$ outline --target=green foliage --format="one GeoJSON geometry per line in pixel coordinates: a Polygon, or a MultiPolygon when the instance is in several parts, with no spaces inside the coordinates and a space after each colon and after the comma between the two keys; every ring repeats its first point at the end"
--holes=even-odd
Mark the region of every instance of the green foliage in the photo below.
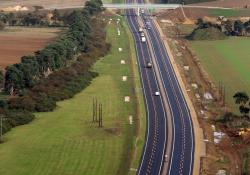
{"type": "Polygon", "coordinates": [[[249,104],[250,106],[249,101],[249,95],[248,97],[247,93],[243,92],[237,92],[233,97],[235,100],[235,104],[239,105],[239,109],[240,113],[244,115],[248,115],[249,111],[250,111],[249,104]]]}
{"type": "Polygon", "coordinates": [[[222,34],[224,34],[228,36],[246,36],[250,34],[250,20],[244,23],[242,21],[238,20],[233,21],[231,20],[221,21],[221,24],[216,24],[209,22],[204,22],[203,19],[199,18],[196,24],[197,26],[189,36],[187,36],[187,39],[194,40],[202,40],[206,39],[207,40],[219,39],[223,39],[226,37],[222,34]]]}
{"type": "MultiPolygon", "coordinates": [[[[64,34],[56,41],[50,44],[40,51],[35,52],[35,56],[25,56],[21,58],[21,63],[12,65],[7,68],[5,78],[5,89],[12,94],[19,94],[19,97],[10,98],[7,102],[0,100],[0,113],[5,115],[8,119],[7,121],[3,123],[3,130],[6,132],[16,126],[25,124],[33,120],[34,116],[31,112],[40,112],[51,111],[55,109],[57,101],[67,99],[72,97],[90,84],[92,79],[98,75],[98,74],[89,70],[92,65],[99,57],[104,55],[108,52],[110,45],[104,42],[105,38],[104,23],[98,20],[90,18],[88,10],[85,9],[81,12],[72,12],[73,21],[68,31],[64,34]],[[73,59],[76,54],[81,53],[76,62],[67,65],[67,62],[73,59]],[[95,32],[91,30],[91,27],[95,28],[95,32]]],[[[99,9],[97,8],[94,14],[97,14],[99,9]]],[[[93,1],[97,4],[101,2],[98,1],[93,1]]]]}
{"type": "Polygon", "coordinates": [[[221,40],[226,38],[226,35],[219,30],[220,29],[213,27],[209,27],[211,28],[198,28],[193,31],[187,38],[190,40],[221,40]]]}
{"type": "Polygon", "coordinates": [[[0,30],[3,30],[5,28],[5,24],[1,21],[0,22],[0,30]]]}
{"type": "MultiPolygon", "coordinates": [[[[37,82],[41,78],[45,77],[51,72],[59,69],[65,66],[67,60],[73,59],[73,55],[86,50],[86,41],[89,36],[91,31],[90,22],[90,16],[98,13],[102,11],[102,1],[98,0],[92,0],[86,2],[86,7],[81,11],[73,11],[70,15],[71,24],[68,31],[57,40],[46,47],[43,50],[35,52],[35,56],[27,56],[23,57],[22,62],[8,67],[6,71],[5,84],[5,90],[11,93],[19,93],[22,89],[27,88],[33,87],[37,82]]],[[[60,16],[57,10],[53,12],[55,20],[58,20],[59,16],[60,16]]],[[[24,20],[30,20],[29,18],[24,20]]]]}

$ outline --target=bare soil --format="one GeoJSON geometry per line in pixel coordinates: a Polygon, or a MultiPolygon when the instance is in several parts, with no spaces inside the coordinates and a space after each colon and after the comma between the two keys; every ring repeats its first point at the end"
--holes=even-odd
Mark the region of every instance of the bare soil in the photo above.
{"type": "Polygon", "coordinates": [[[235,8],[243,8],[247,5],[250,9],[250,0],[219,0],[215,1],[209,1],[211,2],[196,3],[191,5],[206,6],[213,6],[220,7],[235,8]]]}
{"type": "Polygon", "coordinates": [[[2,31],[0,33],[0,68],[3,69],[7,67],[9,65],[19,62],[22,56],[32,54],[36,51],[44,47],[45,46],[54,39],[55,39],[58,34],[61,30],[56,28],[33,28],[13,27],[9,27],[2,31]]]}
{"type": "Polygon", "coordinates": [[[30,8],[34,6],[41,6],[45,8],[51,8],[59,6],[62,7],[75,6],[84,5],[84,4],[86,0],[21,0],[23,1],[17,0],[1,0],[0,3],[0,9],[3,8],[9,7],[13,7],[18,5],[22,6],[26,6],[26,7],[30,8]]]}

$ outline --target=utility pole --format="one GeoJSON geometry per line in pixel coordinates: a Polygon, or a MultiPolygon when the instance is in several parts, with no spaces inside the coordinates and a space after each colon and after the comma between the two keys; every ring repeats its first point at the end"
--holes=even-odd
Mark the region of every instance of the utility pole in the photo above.
{"type": "Polygon", "coordinates": [[[102,122],[103,123],[102,121],[103,117],[102,119],[103,114],[102,105],[101,103],[101,113],[100,122],[100,126],[101,128],[103,126],[102,122]]]}
{"type": "Polygon", "coordinates": [[[223,103],[224,107],[225,105],[226,96],[225,98],[226,95],[226,87],[224,85],[223,92],[223,103]]]}
{"type": "Polygon", "coordinates": [[[2,132],[3,134],[2,130],[2,126],[3,116],[1,114],[0,119],[0,144],[2,141],[2,132]]]}
{"type": "Polygon", "coordinates": [[[98,126],[101,127],[101,104],[99,102],[99,113],[98,118],[99,116],[98,122],[98,126]]]}
{"type": "Polygon", "coordinates": [[[97,123],[97,117],[98,113],[97,109],[98,111],[97,106],[98,104],[96,103],[98,102],[96,97],[95,102],[95,120],[97,123]]]}
{"type": "Polygon", "coordinates": [[[93,111],[92,120],[94,123],[95,119],[95,100],[93,96],[93,111]]]}

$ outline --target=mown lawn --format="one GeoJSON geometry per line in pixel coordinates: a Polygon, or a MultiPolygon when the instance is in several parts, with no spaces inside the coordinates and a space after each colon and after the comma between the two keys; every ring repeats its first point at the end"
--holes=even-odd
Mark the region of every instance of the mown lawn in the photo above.
{"type": "Polygon", "coordinates": [[[129,115],[136,116],[136,107],[135,92],[133,88],[132,73],[130,63],[130,50],[128,37],[123,26],[120,28],[121,32],[121,36],[117,36],[116,25],[115,21],[107,26],[107,36],[108,40],[113,46],[110,54],[106,56],[95,64],[93,69],[100,74],[92,83],[89,87],[71,99],[57,103],[59,107],[53,112],[37,113],[36,118],[32,123],[15,128],[4,136],[5,143],[0,145],[0,174],[9,175],[99,175],[128,174],[129,166],[133,152],[132,148],[134,145],[135,137],[136,119],[131,126],[129,123],[129,115]],[[98,128],[96,124],[92,122],[92,98],[96,96],[103,105],[103,128],[98,128]],[[124,103],[124,96],[130,96],[131,103],[124,103]],[[129,76],[126,82],[121,81],[123,75],[129,76]],[[121,59],[126,61],[125,65],[120,64],[121,59]],[[124,50],[121,52],[117,51],[120,46],[124,50]]]}
{"type": "Polygon", "coordinates": [[[214,82],[218,87],[219,81],[223,83],[226,87],[226,100],[228,105],[232,107],[235,112],[237,108],[234,102],[232,97],[236,91],[246,91],[250,96],[250,48],[249,50],[250,42],[250,38],[236,37],[232,37],[226,40],[208,41],[193,41],[189,43],[194,51],[198,56],[202,64],[214,82]]]}

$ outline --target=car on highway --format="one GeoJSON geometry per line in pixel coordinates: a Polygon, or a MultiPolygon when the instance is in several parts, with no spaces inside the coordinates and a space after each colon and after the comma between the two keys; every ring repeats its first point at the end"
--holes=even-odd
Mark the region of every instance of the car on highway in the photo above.
{"type": "Polygon", "coordinates": [[[144,35],[142,38],[141,36],[141,41],[144,42],[146,42],[146,37],[144,35]]]}
{"type": "Polygon", "coordinates": [[[159,96],[160,95],[159,91],[156,91],[155,94],[155,96],[159,96]]]}
{"type": "Polygon", "coordinates": [[[142,27],[139,27],[139,33],[142,32],[143,32],[143,31],[142,27]]]}
{"type": "Polygon", "coordinates": [[[152,68],[152,63],[151,62],[147,62],[146,68],[152,68]]]}
{"type": "Polygon", "coordinates": [[[164,157],[164,162],[167,162],[168,161],[168,157],[167,153],[164,157]]]}
{"type": "Polygon", "coordinates": [[[145,35],[142,31],[141,36],[142,37],[146,36],[145,35]]]}

